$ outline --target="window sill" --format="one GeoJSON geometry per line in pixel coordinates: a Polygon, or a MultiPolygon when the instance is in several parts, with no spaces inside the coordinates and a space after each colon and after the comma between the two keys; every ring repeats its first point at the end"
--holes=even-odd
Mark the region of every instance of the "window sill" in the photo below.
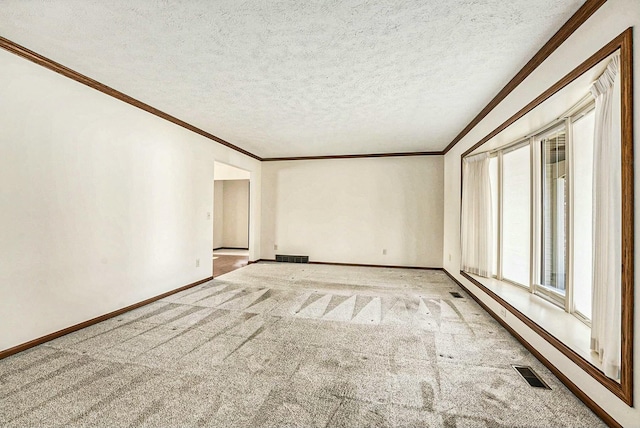
{"type": "Polygon", "coordinates": [[[592,365],[601,370],[601,366],[596,355],[590,351],[590,328],[575,316],[566,312],[561,308],[541,297],[531,293],[525,288],[492,278],[486,278],[466,273],[471,277],[507,302],[517,310],[537,324],[550,334],[570,348],[592,365]]]}

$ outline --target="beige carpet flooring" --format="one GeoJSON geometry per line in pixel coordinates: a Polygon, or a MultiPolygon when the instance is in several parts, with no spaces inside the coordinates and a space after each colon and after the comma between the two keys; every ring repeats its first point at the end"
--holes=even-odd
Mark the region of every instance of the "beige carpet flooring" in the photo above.
{"type": "Polygon", "coordinates": [[[60,426],[145,427],[197,426],[250,427],[591,427],[605,426],[537,360],[440,271],[260,263],[231,272],[212,281],[0,361],[0,427],[60,426]],[[531,389],[510,364],[530,364],[553,389],[549,390],[531,389]],[[464,298],[453,298],[449,292],[460,291],[464,298]]]}

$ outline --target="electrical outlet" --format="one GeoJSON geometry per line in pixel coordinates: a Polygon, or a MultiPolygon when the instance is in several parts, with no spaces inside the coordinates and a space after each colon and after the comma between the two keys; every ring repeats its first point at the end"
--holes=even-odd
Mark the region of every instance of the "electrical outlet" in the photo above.
{"type": "Polygon", "coordinates": [[[502,307],[501,307],[499,311],[499,313],[502,318],[506,318],[506,308],[502,307]]]}
{"type": "Polygon", "coordinates": [[[200,265],[200,259],[196,259],[196,267],[199,267],[200,265]]]}
{"type": "Polygon", "coordinates": [[[274,244],[273,248],[274,246],[274,250],[278,250],[278,245],[276,244],[274,244]]]}
{"type": "Polygon", "coordinates": [[[387,249],[383,249],[382,252],[383,255],[386,255],[387,253],[387,249]]]}

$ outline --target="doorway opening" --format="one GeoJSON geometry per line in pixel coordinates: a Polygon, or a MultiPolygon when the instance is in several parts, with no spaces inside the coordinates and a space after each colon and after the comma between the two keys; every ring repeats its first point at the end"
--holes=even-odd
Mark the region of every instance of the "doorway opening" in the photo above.
{"type": "Polygon", "coordinates": [[[220,276],[247,265],[249,258],[250,193],[250,172],[233,166],[216,161],[214,165],[214,184],[213,251],[212,258],[214,278],[220,276]]]}

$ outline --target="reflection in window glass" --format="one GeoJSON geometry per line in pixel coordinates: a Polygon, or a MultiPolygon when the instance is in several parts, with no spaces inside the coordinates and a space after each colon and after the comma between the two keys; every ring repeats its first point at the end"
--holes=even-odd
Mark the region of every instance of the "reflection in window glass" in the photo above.
{"type": "Polygon", "coordinates": [[[527,145],[503,154],[503,253],[502,257],[503,263],[503,277],[523,285],[529,286],[530,244],[530,149],[527,145]]]}
{"type": "Polygon", "coordinates": [[[595,118],[595,110],[592,110],[581,118],[575,121],[572,126],[573,178],[573,252],[573,289],[574,309],[588,319],[591,319],[592,291],[592,208],[593,160],[593,142],[595,118]]]}
{"type": "Polygon", "coordinates": [[[566,256],[567,246],[565,229],[567,218],[567,194],[566,175],[567,171],[566,152],[566,132],[564,127],[539,141],[542,152],[542,214],[541,268],[540,281],[542,285],[564,295],[566,286],[566,256]]]}

